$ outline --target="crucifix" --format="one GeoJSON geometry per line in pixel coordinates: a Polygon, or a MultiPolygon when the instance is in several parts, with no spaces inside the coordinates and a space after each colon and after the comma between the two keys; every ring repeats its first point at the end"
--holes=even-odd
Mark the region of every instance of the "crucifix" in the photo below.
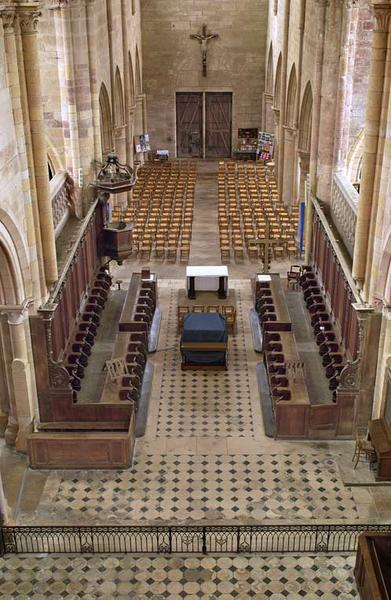
{"type": "Polygon", "coordinates": [[[265,237],[263,238],[258,238],[249,240],[250,243],[256,245],[263,246],[263,254],[262,258],[263,266],[263,273],[268,273],[270,269],[271,251],[271,246],[277,243],[281,243],[280,240],[270,238],[270,227],[269,222],[266,222],[265,237]]]}
{"type": "Polygon", "coordinates": [[[202,34],[191,34],[189,38],[198,40],[201,45],[202,52],[202,56],[203,76],[206,77],[207,75],[207,44],[211,39],[220,37],[216,33],[212,34],[207,32],[207,28],[206,24],[202,24],[202,34]]]}

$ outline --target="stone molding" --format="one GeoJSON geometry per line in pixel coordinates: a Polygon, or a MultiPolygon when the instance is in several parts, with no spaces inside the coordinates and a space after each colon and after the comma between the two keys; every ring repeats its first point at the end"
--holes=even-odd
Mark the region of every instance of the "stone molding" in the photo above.
{"type": "Polygon", "coordinates": [[[18,325],[24,322],[28,315],[28,311],[30,307],[34,304],[34,298],[27,298],[19,305],[0,305],[0,314],[6,314],[8,319],[8,325],[18,325]]]}
{"type": "Polygon", "coordinates": [[[3,23],[3,30],[5,34],[9,34],[14,32],[14,28],[16,13],[15,6],[5,6],[0,8],[0,17],[3,23]]]}
{"type": "Polygon", "coordinates": [[[25,5],[21,8],[16,11],[19,17],[19,21],[22,34],[34,34],[38,32],[38,27],[39,19],[42,13],[38,10],[38,6],[36,4],[29,7],[25,5]]]}
{"type": "Polygon", "coordinates": [[[376,3],[372,3],[372,10],[375,22],[374,32],[381,33],[386,33],[389,31],[389,27],[391,14],[391,2],[384,2],[380,4],[376,3]]]}

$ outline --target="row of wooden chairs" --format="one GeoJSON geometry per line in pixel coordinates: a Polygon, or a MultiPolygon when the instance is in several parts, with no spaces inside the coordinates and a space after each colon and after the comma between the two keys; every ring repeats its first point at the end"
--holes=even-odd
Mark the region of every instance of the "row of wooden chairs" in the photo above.
{"type": "Polygon", "coordinates": [[[109,293],[112,279],[108,272],[102,267],[97,273],[82,312],[80,315],[72,336],[64,352],[63,361],[70,376],[70,381],[73,392],[73,400],[77,402],[77,392],[81,390],[81,381],[84,377],[85,372],[99,326],[102,312],[105,306],[109,293]]]}
{"type": "Polygon", "coordinates": [[[292,256],[296,254],[295,234],[298,221],[298,211],[297,207],[292,208],[290,214],[279,199],[276,180],[264,165],[229,161],[219,163],[218,217],[219,221],[220,244],[222,260],[229,260],[232,249],[235,258],[243,258],[246,252],[249,258],[257,259],[260,255],[260,246],[253,241],[264,238],[269,235],[271,239],[277,239],[282,243],[273,245],[274,259],[287,255],[292,256]]]}
{"type": "Polygon", "coordinates": [[[190,313],[218,313],[224,316],[226,320],[228,332],[232,334],[234,331],[236,320],[236,310],[234,306],[230,305],[192,305],[188,306],[178,306],[177,314],[178,320],[178,330],[181,331],[183,327],[183,322],[186,315],[190,313]]]}
{"type": "Polygon", "coordinates": [[[325,369],[326,376],[329,380],[329,388],[333,393],[333,398],[335,401],[335,392],[339,384],[340,379],[340,375],[346,364],[345,358],[333,329],[332,321],[327,309],[324,297],[316,279],[315,272],[309,267],[303,267],[299,282],[302,288],[304,298],[310,317],[315,337],[316,342],[319,347],[319,352],[322,357],[322,363],[325,369]]]}
{"type": "Polygon", "coordinates": [[[145,331],[130,332],[128,343],[124,357],[124,361],[126,369],[126,373],[121,379],[119,393],[119,399],[133,402],[137,411],[141,394],[143,379],[147,361],[148,347],[148,334],[150,330],[155,312],[157,299],[156,296],[156,287],[148,282],[143,281],[138,292],[138,296],[135,303],[133,314],[133,320],[137,323],[144,323],[146,327],[145,331]]]}
{"type": "Polygon", "coordinates": [[[157,258],[175,261],[179,252],[180,260],[185,261],[189,259],[194,207],[194,199],[196,175],[196,169],[195,164],[188,161],[179,161],[171,162],[167,161],[161,164],[157,163],[149,164],[142,169],[133,193],[134,202],[138,205],[136,225],[133,232],[133,245],[135,253],[139,255],[141,259],[148,260],[152,254],[157,258]]]}

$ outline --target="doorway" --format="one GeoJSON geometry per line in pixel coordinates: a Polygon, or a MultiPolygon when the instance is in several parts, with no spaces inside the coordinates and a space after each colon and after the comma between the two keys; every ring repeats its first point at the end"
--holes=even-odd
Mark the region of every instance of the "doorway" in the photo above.
{"type": "Polygon", "coordinates": [[[232,92],[177,92],[176,97],[177,154],[178,158],[226,158],[231,156],[232,112],[232,92]]]}

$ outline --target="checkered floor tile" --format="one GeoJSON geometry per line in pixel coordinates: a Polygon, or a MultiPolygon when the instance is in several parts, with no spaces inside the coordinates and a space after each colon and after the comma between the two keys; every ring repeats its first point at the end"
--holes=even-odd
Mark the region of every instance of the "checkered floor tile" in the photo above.
{"type": "Polygon", "coordinates": [[[159,346],[164,349],[162,376],[160,388],[157,435],[166,437],[219,436],[244,437],[253,433],[253,422],[251,406],[249,373],[246,355],[246,338],[243,323],[248,314],[251,293],[250,286],[244,287],[234,283],[236,298],[237,320],[237,334],[230,337],[229,356],[229,367],[227,371],[181,371],[180,367],[179,336],[177,332],[177,323],[178,289],[183,286],[183,282],[172,282],[171,289],[163,288],[160,292],[160,301],[165,307],[159,346]]]}
{"type": "Polygon", "coordinates": [[[296,520],[355,519],[358,515],[350,490],[341,484],[334,458],[329,454],[321,456],[285,455],[258,456],[254,455],[195,455],[137,456],[132,470],[118,472],[100,471],[64,471],[51,475],[34,519],[35,523],[102,523],[115,522],[121,524],[133,522],[221,520],[260,521],[271,519],[292,521],[296,520]]]}
{"type": "Polygon", "coordinates": [[[91,556],[73,557],[68,556],[30,557],[11,556],[1,560],[0,585],[0,598],[11,599],[33,598],[39,600],[54,598],[93,600],[97,598],[114,598],[163,600],[234,599],[244,600],[250,598],[280,600],[313,600],[317,598],[347,600],[358,596],[353,575],[355,556],[274,556],[180,557],[174,556],[134,557],[125,555],[120,557],[91,556]]]}

